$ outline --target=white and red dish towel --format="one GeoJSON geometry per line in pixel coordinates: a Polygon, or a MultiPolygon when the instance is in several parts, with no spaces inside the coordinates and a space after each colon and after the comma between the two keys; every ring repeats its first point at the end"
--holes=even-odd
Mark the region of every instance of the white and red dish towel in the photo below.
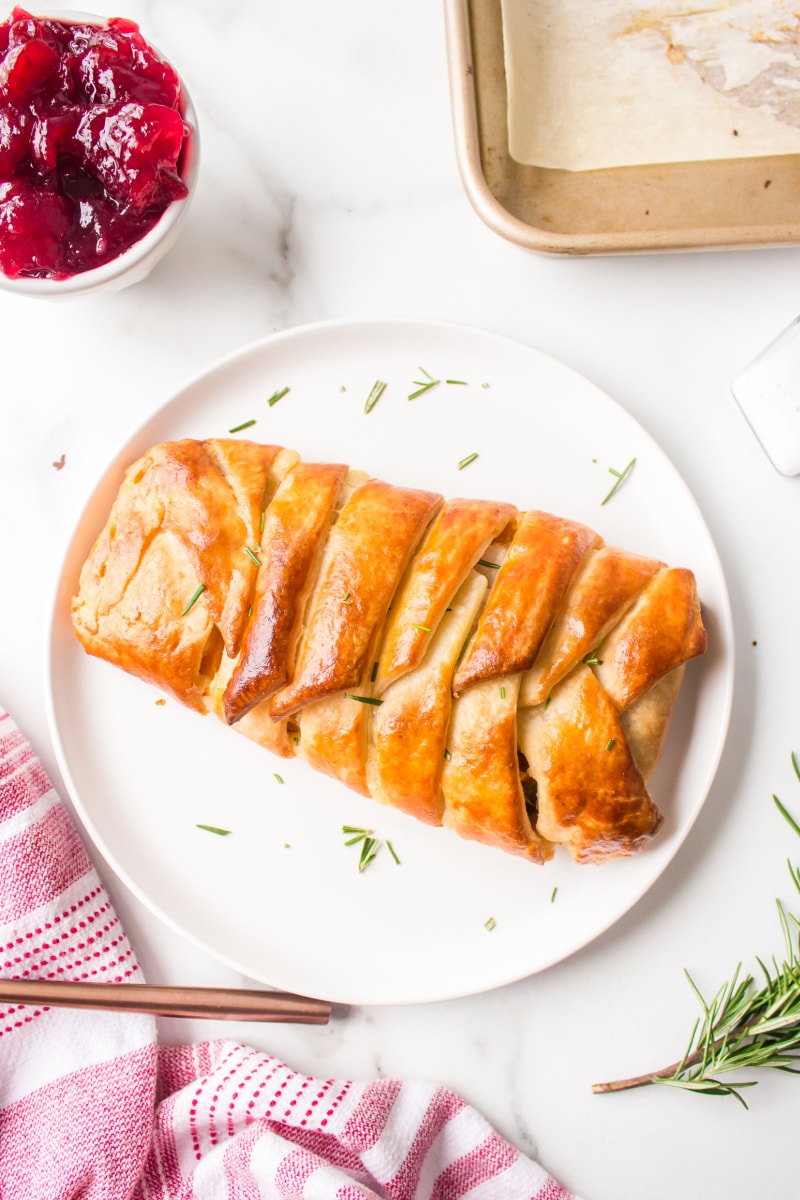
{"type": "MultiPolygon", "coordinates": [[[[323,1080],[300,1075],[274,1058],[235,1042],[217,1041],[182,1047],[158,1047],[155,1020],[146,1016],[0,1004],[0,1198],[6,1200],[396,1200],[576,1200],[558,1182],[497,1134],[475,1110],[448,1089],[423,1082],[323,1080]]],[[[144,981],[132,949],[70,817],[32,749],[9,715],[0,707],[0,977],[81,981],[144,981]]]]}

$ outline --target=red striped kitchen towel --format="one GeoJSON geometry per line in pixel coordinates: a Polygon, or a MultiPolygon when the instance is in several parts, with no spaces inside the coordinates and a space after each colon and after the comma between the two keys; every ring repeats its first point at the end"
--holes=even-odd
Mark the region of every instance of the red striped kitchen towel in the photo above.
{"type": "MultiPolygon", "coordinates": [[[[387,1080],[360,1082],[305,1077],[267,1055],[235,1042],[219,1041],[184,1047],[157,1047],[155,1020],[146,1016],[0,1004],[0,1197],[4,1200],[237,1200],[358,1200],[375,1196],[392,1200],[574,1200],[571,1194],[495,1132],[477,1112],[451,1091],[433,1084],[387,1080]]],[[[0,975],[6,978],[142,981],[141,971],[104,888],[65,809],[30,746],[6,712],[0,708],[0,975]]]]}

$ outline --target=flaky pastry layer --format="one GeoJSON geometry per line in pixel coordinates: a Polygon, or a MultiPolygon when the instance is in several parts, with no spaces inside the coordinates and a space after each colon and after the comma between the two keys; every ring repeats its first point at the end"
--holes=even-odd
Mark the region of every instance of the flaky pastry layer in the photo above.
{"type": "Polygon", "coordinates": [[[107,520],[83,568],[72,606],[73,629],[87,651],[150,682],[200,713],[210,712],[281,757],[299,757],[352,789],[432,824],[542,864],[563,844],[577,862],[600,862],[637,852],[652,838],[663,821],[647,786],[662,751],[687,661],[706,650],[706,632],[692,572],[607,545],[595,531],[576,521],[499,502],[454,499],[373,479],[340,463],[303,463],[293,450],[232,439],[186,440],[155,446],[128,469],[107,520]]]}

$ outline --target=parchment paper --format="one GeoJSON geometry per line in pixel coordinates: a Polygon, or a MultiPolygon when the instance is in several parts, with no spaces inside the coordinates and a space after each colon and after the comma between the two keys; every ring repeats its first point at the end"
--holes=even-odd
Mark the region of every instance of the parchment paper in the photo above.
{"type": "Polygon", "coordinates": [[[509,146],[512,157],[520,163],[572,170],[800,152],[800,0],[694,0],[654,0],[646,5],[624,0],[502,0],[509,115],[509,146]]]}

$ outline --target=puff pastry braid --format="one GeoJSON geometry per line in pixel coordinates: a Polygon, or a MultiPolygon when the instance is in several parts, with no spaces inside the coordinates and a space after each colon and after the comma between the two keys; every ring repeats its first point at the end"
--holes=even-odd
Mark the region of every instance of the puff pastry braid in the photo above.
{"type": "Polygon", "coordinates": [[[155,446],[130,467],[84,568],[72,607],[73,628],[87,651],[155,684],[198,712],[209,712],[283,757],[297,756],[367,796],[460,834],[543,863],[560,843],[580,862],[598,862],[636,852],[654,835],[662,819],[646,788],[663,746],[687,661],[705,651],[706,637],[693,573],[608,545],[589,527],[548,513],[391,485],[339,464],[302,463],[293,451],[242,440],[186,440],[155,446]]]}

